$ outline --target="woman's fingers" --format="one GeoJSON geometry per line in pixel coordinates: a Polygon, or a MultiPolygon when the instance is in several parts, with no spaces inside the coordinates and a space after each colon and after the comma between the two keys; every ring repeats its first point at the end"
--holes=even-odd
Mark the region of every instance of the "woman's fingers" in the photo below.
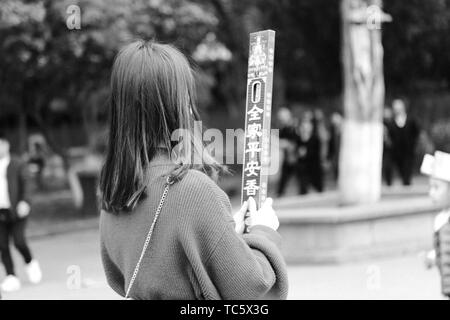
{"type": "Polygon", "coordinates": [[[244,201],[241,207],[237,213],[237,214],[243,218],[248,210],[248,201],[244,201]]]}
{"type": "Polygon", "coordinates": [[[250,216],[247,216],[246,218],[245,216],[244,223],[247,227],[251,226],[252,221],[250,216]]]}
{"type": "Polygon", "coordinates": [[[250,227],[258,225],[263,225],[271,228],[277,230],[279,226],[279,222],[275,212],[272,207],[273,203],[273,198],[267,198],[262,205],[259,210],[257,210],[256,203],[253,198],[249,198],[248,201],[249,214],[250,218],[245,218],[245,224],[250,227]]]}
{"type": "Polygon", "coordinates": [[[248,210],[248,201],[245,201],[242,205],[240,209],[234,214],[234,219],[236,222],[241,221],[243,221],[246,213],[248,210]]]}
{"type": "Polygon", "coordinates": [[[240,209],[235,213],[233,217],[235,224],[235,229],[238,234],[242,234],[244,232],[245,226],[245,216],[248,210],[248,201],[245,201],[242,205],[240,209]]]}
{"type": "Polygon", "coordinates": [[[244,202],[239,210],[235,213],[234,217],[235,225],[235,229],[238,234],[242,234],[245,230],[246,227],[251,227],[255,225],[264,225],[269,227],[275,230],[277,230],[279,226],[279,222],[275,212],[272,207],[273,203],[272,198],[267,198],[264,202],[258,211],[254,197],[249,197],[247,201],[244,202]]]}
{"type": "Polygon", "coordinates": [[[273,203],[273,199],[269,197],[268,199],[267,197],[262,206],[263,207],[268,208],[272,208],[273,203]]]}
{"type": "Polygon", "coordinates": [[[250,212],[250,216],[251,215],[257,211],[257,206],[255,201],[253,197],[249,197],[248,200],[248,211],[250,212]]]}

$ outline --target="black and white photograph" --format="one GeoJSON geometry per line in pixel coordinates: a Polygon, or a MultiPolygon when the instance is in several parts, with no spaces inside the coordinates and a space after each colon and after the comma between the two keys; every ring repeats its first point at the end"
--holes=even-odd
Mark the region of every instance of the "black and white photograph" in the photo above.
{"type": "Polygon", "coordinates": [[[10,300],[168,300],[185,301],[169,310],[182,319],[256,315],[264,319],[276,313],[269,303],[276,300],[448,300],[450,296],[450,0],[0,0],[0,302],[10,300]],[[199,300],[234,300],[240,303],[202,304],[199,300]]]}

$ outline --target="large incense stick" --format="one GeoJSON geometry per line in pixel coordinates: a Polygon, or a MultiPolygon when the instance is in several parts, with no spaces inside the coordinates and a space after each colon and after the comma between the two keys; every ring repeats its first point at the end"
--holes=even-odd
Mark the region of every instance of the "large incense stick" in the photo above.
{"type": "Polygon", "coordinates": [[[266,30],[250,34],[250,48],[248,64],[247,97],[246,104],[245,127],[245,138],[243,168],[242,179],[242,195],[241,202],[246,201],[250,197],[254,197],[258,208],[267,196],[268,173],[270,161],[270,136],[273,72],[275,41],[275,32],[271,30],[266,30]]]}

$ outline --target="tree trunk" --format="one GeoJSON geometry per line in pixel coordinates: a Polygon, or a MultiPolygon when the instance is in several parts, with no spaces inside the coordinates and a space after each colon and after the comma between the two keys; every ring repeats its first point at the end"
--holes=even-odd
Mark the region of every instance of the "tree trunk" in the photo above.
{"type": "Polygon", "coordinates": [[[28,87],[25,81],[22,86],[22,91],[21,104],[19,109],[18,120],[18,127],[19,139],[18,152],[21,156],[27,151],[28,147],[28,138],[27,119],[27,115],[26,111],[29,107],[29,98],[27,94],[28,87]]]}
{"type": "Polygon", "coordinates": [[[343,102],[344,106],[344,117],[339,164],[339,186],[340,198],[343,205],[370,203],[378,201],[381,195],[383,133],[382,114],[384,102],[383,51],[380,28],[370,28],[367,14],[369,6],[374,5],[381,7],[381,0],[342,0],[341,4],[342,24],[342,55],[344,82],[343,102]]]}
{"type": "Polygon", "coordinates": [[[22,105],[21,111],[19,112],[18,119],[18,123],[19,143],[18,150],[17,150],[20,155],[22,155],[26,152],[28,148],[27,147],[28,135],[27,124],[26,113],[22,111],[24,110],[22,105]]]}
{"type": "Polygon", "coordinates": [[[240,111],[245,104],[246,88],[247,53],[248,33],[242,21],[242,17],[236,14],[234,9],[235,3],[221,0],[213,0],[211,3],[216,12],[220,21],[221,35],[220,39],[233,54],[232,60],[229,64],[228,79],[231,83],[230,87],[229,98],[227,105],[229,111],[232,119],[239,120],[242,114],[240,111]]]}

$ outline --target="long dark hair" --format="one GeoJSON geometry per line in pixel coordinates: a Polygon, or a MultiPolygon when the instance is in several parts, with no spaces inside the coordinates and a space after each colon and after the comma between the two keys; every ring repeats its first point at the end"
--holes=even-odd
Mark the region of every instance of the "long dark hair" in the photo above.
{"type": "Polygon", "coordinates": [[[195,84],[193,72],[185,56],[173,46],[154,42],[140,40],[125,46],[117,55],[112,69],[110,89],[110,122],[109,139],[106,158],[100,177],[100,195],[102,208],[108,212],[131,211],[145,194],[148,181],[146,171],[151,161],[162,147],[177,164],[171,175],[175,178],[181,178],[188,169],[195,168],[203,171],[211,176],[215,176],[224,169],[207,152],[203,147],[203,143],[193,134],[186,136],[177,145],[170,137],[178,128],[193,133],[196,120],[200,120],[195,104],[195,84]],[[192,163],[192,157],[201,157],[201,163],[192,163]]]}

